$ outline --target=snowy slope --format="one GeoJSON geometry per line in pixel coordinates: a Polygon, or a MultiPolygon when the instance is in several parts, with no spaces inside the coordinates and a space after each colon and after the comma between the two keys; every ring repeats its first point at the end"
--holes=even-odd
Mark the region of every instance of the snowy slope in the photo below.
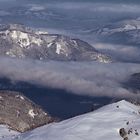
{"type": "Polygon", "coordinates": [[[6,126],[4,125],[0,125],[0,140],[12,140],[15,136],[19,134],[18,132],[11,130],[6,126]]]}
{"type": "Polygon", "coordinates": [[[30,132],[28,132],[19,136],[19,140],[120,140],[124,139],[120,136],[119,131],[122,127],[123,128],[125,129],[126,133],[131,132],[125,136],[130,140],[140,140],[140,135],[139,137],[140,131],[140,116],[139,112],[140,108],[139,106],[136,106],[124,100],[110,105],[105,106],[93,112],[83,115],[58,123],[56,123],[44,126],[36,129],[30,132]]]}

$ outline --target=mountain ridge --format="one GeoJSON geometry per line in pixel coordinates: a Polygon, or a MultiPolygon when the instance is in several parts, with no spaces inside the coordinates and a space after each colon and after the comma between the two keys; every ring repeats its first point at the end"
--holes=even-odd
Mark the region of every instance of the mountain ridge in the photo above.
{"type": "Polygon", "coordinates": [[[111,58],[108,56],[98,51],[93,47],[89,44],[79,39],[73,39],[67,36],[62,35],[58,34],[49,34],[46,32],[30,28],[23,25],[14,24],[11,24],[7,25],[1,25],[0,28],[0,42],[1,46],[0,51],[0,55],[1,55],[20,58],[26,58],[37,59],[46,61],[47,60],[68,61],[96,61],[106,63],[112,62],[111,58]]]}

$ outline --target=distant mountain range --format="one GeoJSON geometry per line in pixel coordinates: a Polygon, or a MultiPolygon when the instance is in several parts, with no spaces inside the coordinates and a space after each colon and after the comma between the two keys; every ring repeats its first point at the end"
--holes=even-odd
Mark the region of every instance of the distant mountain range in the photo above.
{"type": "Polygon", "coordinates": [[[103,27],[103,28],[93,31],[94,32],[100,36],[98,37],[102,40],[106,42],[110,42],[119,44],[134,45],[140,45],[140,19],[138,18],[139,19],[123,20],[119,22],[116,22],[109,25],[103,27]]]}
{"type": "Polygon", "coordinates": [[[83,41],[79,39],[73,39],[69,37],[63,35],[55,34],[48,34],[47,32],[33,29],[26,27],[22,25],[12,24],[8,24],[10,25],[0,25],[0,55],[21,58],[28,58],[40,60],[47,60],[68,61],[97,61],[105,63],[111,62],[112,61],[110,57],[98,51],[92,46],[86,42],[83,41]]]}

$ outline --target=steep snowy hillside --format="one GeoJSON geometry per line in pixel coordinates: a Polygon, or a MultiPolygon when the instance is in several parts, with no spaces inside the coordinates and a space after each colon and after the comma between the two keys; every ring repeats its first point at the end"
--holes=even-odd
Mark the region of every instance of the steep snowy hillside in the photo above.
{"type": "Polygon", "coordinates": [[[29,58],[43,60],[51,60],[72,61],[97,61],[106,63],[111,62],[111,58],[106,55],[99,52],[93,47],[89,44],[79,39],[73,39],[69,37],[61,35],[55,34],[48,34],[47,32],[43,32],[35,30],[36,29],[31,29],[22,25],[18,25],[14,24],[16,25],[0,25],[0,55],[1,55],[20,58],[29,58]]]}
{"type": "Polygon", "coordinates": [[[140,138],[140,107],[123,100],[119,102],[105,106],[93,112],[83,115],[58,123],[56,123],[44,126],[36,129],[30,132],[25,133],[18,136],[18,140],[71,140],[139,140],[140,138]]]}

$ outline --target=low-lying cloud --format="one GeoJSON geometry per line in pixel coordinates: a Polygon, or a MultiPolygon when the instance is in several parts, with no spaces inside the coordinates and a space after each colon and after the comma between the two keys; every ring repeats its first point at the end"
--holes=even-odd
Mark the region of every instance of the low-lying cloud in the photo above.
{"type": "Polygon", "coordinates": [[[46,10],[46,6],[42,5],[33,4],[29,4],[28,7],[29,7],[29,11],[33,11],[34,12],[46,10]]]}
{"type": "Polygon", "coordinates": [[[111,3],[101,2],[57,2],[57,3],[55,6],[54,3],[49,3],[48,6],[51,7],[63,9],[68,10],[80,10],[82,9],[87,10],[93,12],[116,12],[118,13],[123,12],[127,13],[128,12],[135,13],[140,12],[140,8],[139,5],[130,3],[129,4],[127,3],[113,3],[109,2],[111,3]]]}
{"type": "Polygon", "coordinates": [[[125,80],[132,74],[138,72],[140,72],[140,65],[138,64],[118,63],[106,64],[94,62],[57,62],[51,61],[45,62],[28,60],[20,60],[8,58],[1,57],[0,60],[0,77],[5,77],[9,78],[14,81],[19,81],[17,80],[28,82],[33,84],[37,84],[48,87],[64,89],[73,92],[74,94],[100,97],[102,96],[115,97],[117,98],[122,97],[126,98],[139,97],[139,94],[134,94],[129,91],[121,86],[120,82],[124,81],[125,80]]]}
{"type": "Polygon", "coordinates": [[[118,61],[129,62],[135,62],[140,63],[140,48],[138,47],[131,46],[125,45],[108,44],[103,43],[96,43],[98,44],[93,44],[94,47],[104,53],[106,53],[116,60],[118,61]]]}
{"type": "Polygon", "coordinates": [[[0,10],[0,16],[6,16],[11,15],[10,12],[4,11],[5,10],[0,10]]]}

